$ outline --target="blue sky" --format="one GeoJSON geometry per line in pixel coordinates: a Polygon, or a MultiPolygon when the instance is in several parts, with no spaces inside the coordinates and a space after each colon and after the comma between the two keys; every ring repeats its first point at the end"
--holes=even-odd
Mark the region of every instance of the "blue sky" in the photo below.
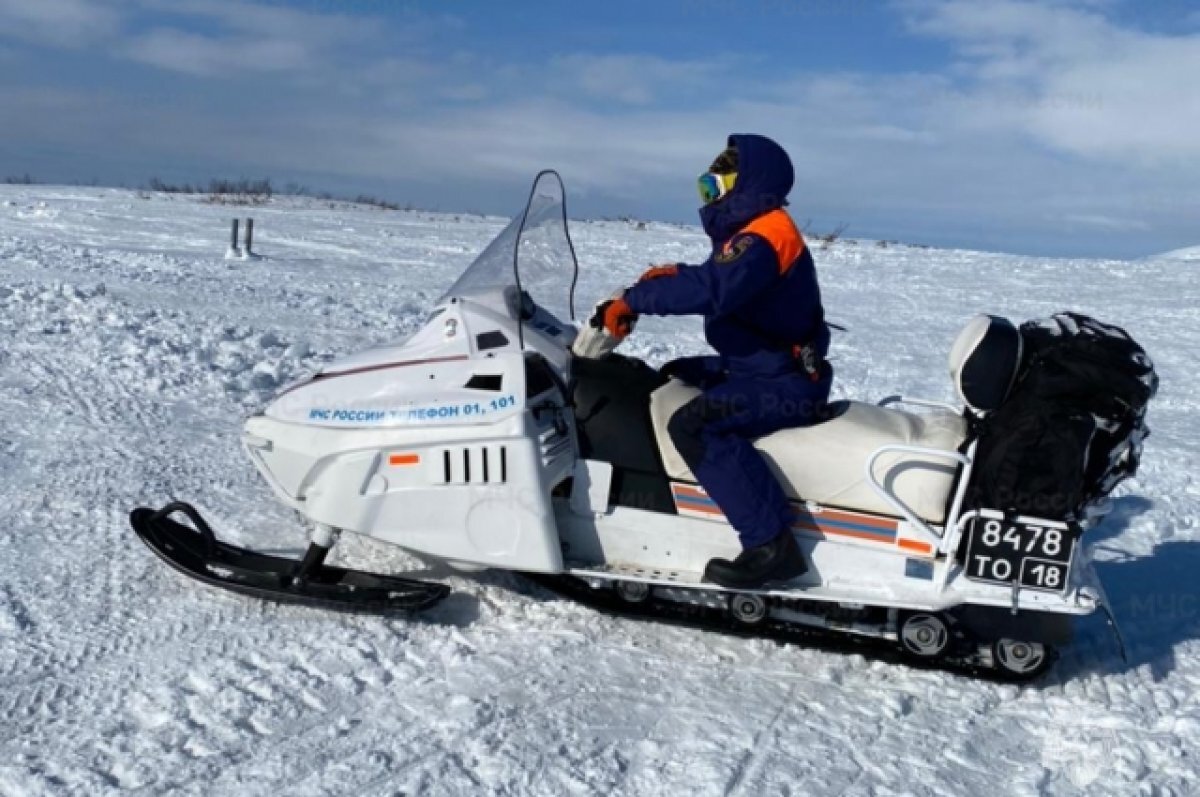
{"type": "Polygon", "coordinates": [[[679,221],[695,221],[695,179],[731,132],[762,132],[786,145],[797,165],[793,213],[817,230],[848,222],[851,235],[1035,253],[1131,257],[1200,242],[1200,6],[1176,0],[628,0],[602,3],[352,0],[0,0],[0,175],[30,173],[45,181],[91,180],[138,185],[150,177],[200,181],[211,176],[266,176],[342,193],[365,192],[439,209],[512,212],[531,174],[548,165],[562,170],[572,194],[574,215],[633,215],[679,221]]]}

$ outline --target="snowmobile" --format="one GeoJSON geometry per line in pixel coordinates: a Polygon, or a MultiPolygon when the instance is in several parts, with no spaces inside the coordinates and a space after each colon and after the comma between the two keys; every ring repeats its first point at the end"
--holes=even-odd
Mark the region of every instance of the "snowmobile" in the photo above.
{"type": "Polygon", "coordinates": [[[636,615],[754,633],[871,640],[905,659],[1028,680],[1044,671],[1070,634],[1071,618],[1107,608],[1104,592],[1078,541],[1105,512],[1102,500],[1077,524],[965,504],[974,462],[973,422],[1003,401],[1019,362],[1020,336],[990,316],[972,319],[953,346],[949,365],[962,406],[911,398],[836,402],[827,422],[772,434],[756,443],[794,503],[793,532],[811,567],[793,583],[737,592],[701,580],[706,562],[740,552],[737,535],[676,451],[666,430],[669,418],[698,391],[616,352],[604,332],[574,321],[578,264],[567,226],[565,191],[557,172],[539,173],[525,207],[461,275],[409,340],[339,359],[282,391],[244,426],[243,448],[278,498],[311,523],[310,543],[302,561],[254,552],[221,542],[198,511],[184,502],[134,510],[131,524],[144,542],[173,568],[205,583],[256,596],[350,610],[418,610],[434,605],[450,592],[444,584],[328,566],[324,558],[342,532],[359,533],[467,571],[498,568],[532,575],[582,601],[636,615]]]}

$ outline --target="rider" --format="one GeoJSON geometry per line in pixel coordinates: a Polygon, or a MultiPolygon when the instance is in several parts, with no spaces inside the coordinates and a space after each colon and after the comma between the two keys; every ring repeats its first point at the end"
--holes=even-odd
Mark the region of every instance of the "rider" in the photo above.
{"type": "Polygon", "coordinates": [[[664,366],[663,372],[700,388],[704,392],[673,414],[667,429],[679,453],[739,534],[743,552],[733,560],[712,559],[703,574],[708,581],[730,588],[753,588],[798,577],[809,569],[792,533],[793,509],[752,440],[782,429],[823,421],[833,373],[826,359],[830,335],[826,325],[812,255],[784,207],[793,183],[793,168],[787,153],[769,137],[731,134],[727,147],[699,179],[702,224],[712,243],[712,255],[701,265],[670,264],[653,267],[620,296],[599,306],[591,324],[605,327],[617,340],[627,336],[637,315],[703,315],[706,338],[719,355],[678,359],[664,366]]]}

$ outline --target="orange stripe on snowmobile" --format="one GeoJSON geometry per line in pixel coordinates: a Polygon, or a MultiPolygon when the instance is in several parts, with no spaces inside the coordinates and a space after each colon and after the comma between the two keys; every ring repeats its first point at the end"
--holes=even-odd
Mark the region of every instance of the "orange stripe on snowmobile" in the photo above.
{"type": "Polygon", "coordinates": [[[897,542],[898,547],[903,549],[910,550],[927,555],[932,553],[932,546],[927,543],[901,538],[897,542]]]}
{"type": "MultiPolygon", "coordinates": [[[[739,234],[754,234],[766,240],[778,255],[780,275],[786,274],[805,250],[806,245],[803,237],[786,211],[782,209],[776,209],[756,219],[739,231],[739,234]]],[[[729,244],[725,244],[728,252],[729,244]]]]}
{"type": "MultiPolygon", "coordinates": [[[[824,508],[811,509],[793,504],[795,520],[791,525],[791,529],[813,534],[823,539],[831,537],[843,537],[896,546],[904,550],[927,556],[934,555],[933,547],[928,543],[896,536],[899,528],[899,521],[893,519],[855,512],[824,508]],[[859,526],[858,530],[847,526],[859,526]]],[[[673,482],[671,486],[678,510],[724,519],[724,514],[708,494],[698,487],[673,482]]]]}
{"type": "MultiPolygon", "coordinates": [[[[898,520],[867,514],[819,507],[813,509],[793,503],[792,507],[795,518],[793,528],[814,532],[823,535],[847,536],[891,544],[895,543],[899,524],[898,520]]],[[[671,487],[678,509],[719,517],[723,517],[723,513],[710,496],[699,487],[674,482],[671,487]]],[[[919,550],[923,543],[908,541],[912,550],[919,550]]],[[[932,550],[926,545],[926,551],[932,550]]]]}
{"type": "Polygon", "coordinates": [[[832,509],[822,508],[812,513],[813,517],[818,520],[823,519],[853,523],[874,528],[884,532],[893,533],[897,531],[898,525],[896,521],[874,516],[856,513],[848,513],[832,509]]]}
{"type": "Polygon", "coordinates": [[[673,483],[672,487],[677,496],[683,496],[711,500],[706,493],[698,489],[673,483]]]}
{"type": "Polygon", "coordinates": [[[864,540],[874,542],[890,543],[891,540],[881,535],[843,529],[835,529],[828,527],[821,527],[804,523],[796,523],[791,526],[792,529],[814,533],[820,537],[825,538],[831,535],[864,540]]]}
{"type": "Polygon", "coordinates": [[[421,457],[417,454],[394,454],[389,456],[389,464],[393,466],[406,466],[419,464],[421,457]]]}

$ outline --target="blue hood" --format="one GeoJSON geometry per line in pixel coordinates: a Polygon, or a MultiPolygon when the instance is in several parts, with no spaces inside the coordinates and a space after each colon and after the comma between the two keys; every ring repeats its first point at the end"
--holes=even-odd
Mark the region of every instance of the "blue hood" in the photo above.
{"type": "Polygon", "coordinates": [[[757,217],[787,204],[786,197],[793,186],[794,172],[789,156],[776,142],[764,136],[748,134],[729,135],[728,145],[736,147],[738,152],[738,178],[732,191],[718,202],[702,207],[699,212],[703,228],[715,246],[722,244],[757,217]]]}

